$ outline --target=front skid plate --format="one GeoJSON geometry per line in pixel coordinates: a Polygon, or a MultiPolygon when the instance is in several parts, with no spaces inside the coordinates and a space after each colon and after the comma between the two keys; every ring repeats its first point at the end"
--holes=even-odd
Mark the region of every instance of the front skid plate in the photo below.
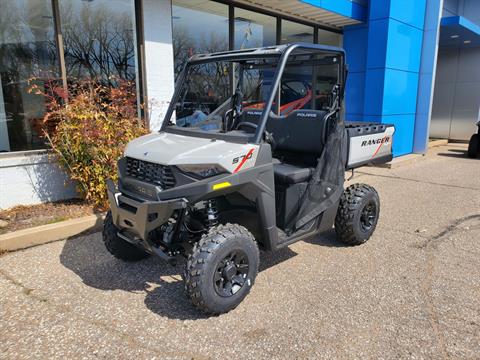
{"type": "Polygon", "coordinates": [[[150,232],[165,223],[171,216],[175,210],[187,207],[187,199],[178,199],[159,201],[138,201],[123,195],[117,190],[112,180],[107,180],[107,188],[109,203],[112,214],[113,222],[118,228],[127,230],[133,233],[143,240],[147,240],[150,232]]]}

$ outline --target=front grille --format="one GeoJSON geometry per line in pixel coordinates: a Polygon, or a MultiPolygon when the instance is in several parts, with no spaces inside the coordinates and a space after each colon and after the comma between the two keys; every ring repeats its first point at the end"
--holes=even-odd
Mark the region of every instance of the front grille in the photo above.
{"type": "Polygon", "coordinates": [[[169,189],[175,186],[175,179],[171,168],[168,166],[158,164],[140,160],[128,157],[126,157],[126,175],[140,181],[152,184],[156,186],[159,186],[163,189],[169,189]]]}

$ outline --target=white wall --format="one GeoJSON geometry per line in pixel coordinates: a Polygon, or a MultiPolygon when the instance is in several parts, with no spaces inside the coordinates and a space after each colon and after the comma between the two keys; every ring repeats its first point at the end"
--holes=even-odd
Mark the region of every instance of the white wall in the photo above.
{"type": "Polygon", "coordinates": [[[146,88],[148,100],[150,130],[154,131],[160,128],[165,113],[174,90],[174,72],[172,38],[172,21],[171,16],[172,12],[170,0],[143,0],[143,7],[144,36],[145,44],[145,70],[146,88]]]}
{"type": "Polygon", "coordinates": [[[30,152],[21,153],[0,154],[0,209],[4,209],[19,205],[28,205],[61,200],[75,197],[76,193],[74,184],[60,168],[50,159],[48,154],[44,153],[39,154],[30,152]]]}
{"type": "Polygon", "coordinates": [[[8,133],[7,124],[7,120],[4,106],[3,91],[2,87],[1,78],[0,79],[0,151],[9,151],[10,149],[8,133]]]}

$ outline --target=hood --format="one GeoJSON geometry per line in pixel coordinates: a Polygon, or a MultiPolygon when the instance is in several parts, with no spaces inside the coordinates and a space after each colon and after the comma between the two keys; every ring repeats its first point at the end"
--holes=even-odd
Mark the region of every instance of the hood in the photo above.
{"type": "Polygon", "coordinates": [[[222,140],[201,138],[163,132],[146,135],[129,142],[125,150],[125,156],[159,164],[168,165],[209,164],[218,164],[230,172],[234,172],[239,162],[243,160],[242,156],[249,155],[242,169],[245,169],[254,165],[258,151],[258,145],[233,143],[222,140]]]}

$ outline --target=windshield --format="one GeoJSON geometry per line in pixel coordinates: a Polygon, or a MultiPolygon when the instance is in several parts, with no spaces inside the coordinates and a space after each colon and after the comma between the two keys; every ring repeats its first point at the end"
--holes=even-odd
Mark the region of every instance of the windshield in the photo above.
{"type": "MultiPolygon", "coordinates": [[[[237,130],[237,126],[241,121],[241,117],[245,112],[256,113],[259,118],[270,93],[278,59],[265,59],[240,62],[233,62],[221,61],[190,65],[182,84],[172,117],[170,121],[173,126],[211,132],[226,132],[237,130]]],[[[339,65],[335,58],[330,55],[323,55],[321,60],[317,54],[315,61],[310,61],[308,57],[297,57],[288,63],[282,75],[278,95],[272,105],[272,111],[279,116],[285,116],[298,109],[327,110],[331,101],[331,93],[333,86],[339,82],[339,65]]]]}

